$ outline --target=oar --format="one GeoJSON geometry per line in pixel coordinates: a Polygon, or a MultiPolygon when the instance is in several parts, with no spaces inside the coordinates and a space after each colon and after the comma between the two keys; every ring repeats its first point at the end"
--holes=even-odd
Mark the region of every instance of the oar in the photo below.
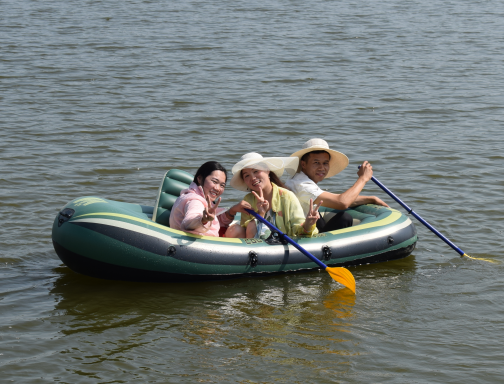
{"type": "Polygon", "coordinates": [[[393,193],[372,175],[371,180],[376,184],[406,210],[410,214],[418,220],[447,244],[457,252],[458,252],[461,257],[465,256],[472,259],[482,260],[490,262],[495,262],[495,261],[488,259],[472,257],[468,255],[462,250],[438,231],[431,225],[426,221],[412,209],[402,201],[393,193]]]}
{"type": "Polygon", "coordinates": [[[326,271],[327,271],[334,280],[340,283],[351,290],[355,293],[356,287],[355,279],[351,272],[347,269],[342,267],[328,267],[321,261],[309,252],[302,247],[288,236],[279,230],[276,226],[264,219],[264,218],[254,211],[249,209],[246,209],[247,212],[266,225],[273,231],[276,231],[280,236],[282,238],[292,245],[326,271]]]}

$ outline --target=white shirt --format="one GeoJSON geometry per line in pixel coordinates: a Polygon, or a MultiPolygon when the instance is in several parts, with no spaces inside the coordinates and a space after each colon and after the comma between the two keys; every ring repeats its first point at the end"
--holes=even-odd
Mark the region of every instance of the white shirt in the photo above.
{"type": "Polygon", "coordinates": [[[287,180],[285,184],[297,197],[300,202],[302,208],[305,215],[306,216],[309,210],[309,202],[311,198],[314,202],[324,191],[318,187],[318,185],[305,174],[302,171],[295,174],[291,179],[287,180]]]}

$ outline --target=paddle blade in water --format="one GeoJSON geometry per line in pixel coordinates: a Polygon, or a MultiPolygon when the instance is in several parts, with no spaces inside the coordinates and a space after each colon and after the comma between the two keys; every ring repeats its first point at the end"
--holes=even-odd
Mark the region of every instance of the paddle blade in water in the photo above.
{"type": "Polygon", "coordinates": [[[354,277],[351,272],[347,269],[342,267],[327,267],[326,270],[334,280],[338,282],[351,290],[355,293],[356,289],[356,285],[354,277]]]}
{"type": "Polygon", "coordinates": [[[473,257],[468,255],[468,254],[465,253],[461,256],[463,257],[467,257],[471,259],[478,260],[486,261],[487,262],[499,264],[497,263],[499,262],[491,259],[483,258],[473,257]]]}

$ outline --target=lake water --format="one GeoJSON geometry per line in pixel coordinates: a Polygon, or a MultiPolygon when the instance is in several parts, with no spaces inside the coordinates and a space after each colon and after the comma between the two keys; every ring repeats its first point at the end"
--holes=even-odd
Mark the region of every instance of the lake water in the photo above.
{"type": "MultiPolygon", "coordinates": [[[[501,1],[333,1],[329,0],[217,1],[55,1],[5,0],[0,3],[0,161],[0,374],[4,383],[178,383],[182,382],[279,383],[502,383],[504,330],[503,223],[504,63],[502,24],[504,5],[501,1]],[[357,295],[352,295],[322,272],[193,284],[154,284],[105,281],[78,275],[60,263],[51,243],[51,227],[56,213],[69,201],[84,194],[151,205],[164,172],[171,167],[193,172],[206,160],[218,160],[229,169],[245,152],[258,151],[267,156],[289,156],[312,137],[321,137],[350,158],[349,168],[320,186],[339,193],[355,183],[358,164],[370,160],[377,178],[467,253],[496,263],[462,258],[416,221],[419,241],[413,255],[398,261],[350,268],[357,280],[357,295]]],[[[395,208],[402,209],[370,181],[362,194],[379,196],[395,208]]],[[[227,205],[239,201],[243,194],[228,187],[223,197],[227,205]]]]}

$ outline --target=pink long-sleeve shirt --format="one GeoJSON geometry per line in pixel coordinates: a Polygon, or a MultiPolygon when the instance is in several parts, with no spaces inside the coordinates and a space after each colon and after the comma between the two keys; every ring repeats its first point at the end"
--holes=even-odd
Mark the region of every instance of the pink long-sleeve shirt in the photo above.
{"type": "Polygon", "coordinates": [[[176,229],[200,235],[219,237],[220,226],[227,227],[233,221],[226,216],[224,208],[218,208],[217,215],[213,221],[203,225],[202,222],[203,211],[208,205],[201,187],[192,182],[188,189],[182,190],[179,197],[175,202],[170,213],[170,227],[176,229]]]}

